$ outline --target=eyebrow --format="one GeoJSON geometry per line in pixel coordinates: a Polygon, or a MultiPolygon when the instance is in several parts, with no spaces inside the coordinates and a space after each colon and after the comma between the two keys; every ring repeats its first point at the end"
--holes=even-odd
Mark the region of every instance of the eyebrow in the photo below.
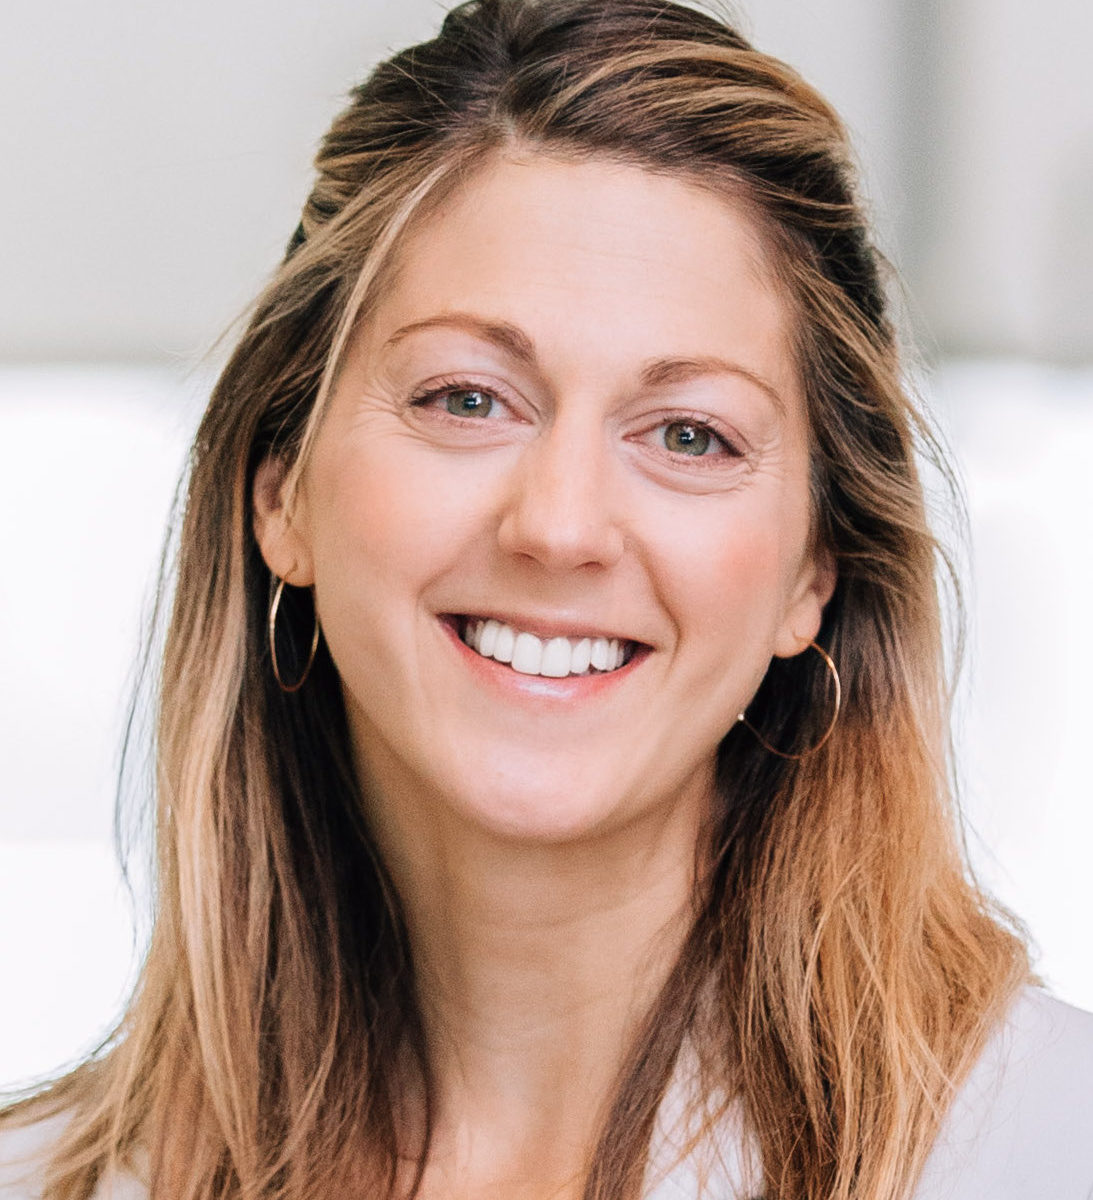
{"type": "MultiPolygon", "coordinates": [[[[384,342],[384,348],[392,347],[413,333],[434,328],[453,328],[460,329],[496,346],[522,365],[535,368],[538,364],[533,341],[525,332],[511,323],[487,319],[471,313],[451,312],[422,319],[400,327],[384,342]]],[[[755,385],[772,399],[782,414],[786,411],[784,399],[773,385],[759,374],[734,361],[711,355],[657,358],[643,364],[640,376],[642,386],[651,389],[685,383],[702,376],[714,374],[732,374],[743,378],[755,385]]]]}

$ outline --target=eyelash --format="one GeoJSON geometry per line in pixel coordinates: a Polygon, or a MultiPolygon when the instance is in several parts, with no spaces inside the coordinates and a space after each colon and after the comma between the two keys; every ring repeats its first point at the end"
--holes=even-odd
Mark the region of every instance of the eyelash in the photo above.
{"type": "MultiPolygon", "coordinates": [[[[677,462],[689,462],[698,469],[709,468],[715,464],[709,463],[702,464],[702,460],[725,457],[736,459],[744,458],[744,453],[726,433],[721,432],[708,415],[693,411],[678,411],[669,413],[643,431],[643,436],[674,425],[689,425],[706,432],[721,446],[725,455],[707,454],[690,456],[660,447],[677,462]]],[[[465,391],[480,392],[509,408],[509,401],[497,387],[480,383],[465,377],[451,377],[440,380],[413,394],[410,401],[412,407],[425,409],[451,392],[465,391]]],[[[488,419],[455,415],[437,407],[436,412],[443,418],[462,424],[477,420],[488,419]]]]}
{"type": "MultiPolygon", "coordinates": [[[[674,460],[684,461],[689,460],[696,465],[701,464],[703,459],[715,459],[723,457],[739,459],[744,457],[744,452],[726,432],[721,431],[717,424],[706,414],[693,411],[679,411],[666,414],[645,432],[649,433],[675,425],[686,425],[707,432],[721,447],[725,455],[707,454],[691,456],[666,450],[674,460]]],[[[711,462],[704,466],[713,466],[711,462]]]]}
{"type": "MultiPolygon", "coordinates": [[[[494,386],[487,386],[467,378],[451,377],[433,383],[411,396],[410,402],[412,407],[425,408],[450,393],[460,391],[480,392],[488,396],[493,401],[509,407],[509,403],[501,391],[494,386]]],[[[460,416],[438,409],[441,416],[450,418],[455,421],[464,422],[475,419],[460,416]]]]}

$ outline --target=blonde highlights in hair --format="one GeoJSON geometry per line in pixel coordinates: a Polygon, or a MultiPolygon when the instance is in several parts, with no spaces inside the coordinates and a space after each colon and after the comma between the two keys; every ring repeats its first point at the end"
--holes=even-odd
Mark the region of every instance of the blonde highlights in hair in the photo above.
{"type": "MultiPolygon", "coordinates": [[[[695,1048],[709,1103],[698,1120],[712,1135],[727,1104],[738,1105],[758,1156],[765,1200],[896,1200],[909,1194],[953,1092],[1015,988],[1028,976],[1025,949],[970,880],[957,841],[947,754],[947,696],[936,572],[939,550],[929,529],[915,457],[934,446],[904,386],[877,258],[855,193],[846,134],[832,109],[787,66],[755,51],[725,22],[666,0],[472,0],[450,12],[438,37],[379,65],[326,135],[300,227],[215,388],[193,450],[159,699],[156,751],[157,914],[141,980],[119,1030],[102,1053],[7,1115],[7,1121],[64,1111],[68,1122],[48,1168],[46,1200],[86,1200],[105,1173],[130,1166],[149,1180],[153,1200],[322,1200],[352,1192],[400,1198],[413,1193],[429,1147],[432,1090],[409,943],[398,900],[361,813],[336,671],[322,647],[305,690],[286,698],[271,677],[265,640],[269,579],[251,529],[251,494],[257,466],[272,455],[296,470],[305,458],[347,340],[381,290],[402,237],[494,155],[510,152],[609,158],[689,180],[746,207],[764,236],[795,320],[795,347],[810,419],[815,538],[836,560],[839,580],[820,633],[844,680],[843,713],[830,740],[799,762],[768,754],[742,726],[728,732],[720,751],[720,819],[702,853],[697,921],[623,1071],[586,1177],[585,1200],[631,1200],[639,1195],[656,1112],[684,1042],[695,1048]],[[422,1112],[407,1145],[405,1113],[422,1112]]],[[[772,745],[812,745],[825,726],[825,667],[811,655],[774,663],[748,713],[772,745]]]]}

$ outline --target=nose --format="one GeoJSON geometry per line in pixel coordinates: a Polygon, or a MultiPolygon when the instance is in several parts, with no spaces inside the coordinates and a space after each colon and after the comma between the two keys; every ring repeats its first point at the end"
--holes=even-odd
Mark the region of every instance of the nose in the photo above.
{"type": "Polygon", "coordinates": [[[602,428],[594,428],[592,422],[555,422],[524,449],[513,471],[498,534],[499,545],[508,554],[532,560],[551,570],[571,570],[586,567],[610,567],[620,559],[624,548],[624,536],[619,520],[620,504],[611,455],[602,428]]]}

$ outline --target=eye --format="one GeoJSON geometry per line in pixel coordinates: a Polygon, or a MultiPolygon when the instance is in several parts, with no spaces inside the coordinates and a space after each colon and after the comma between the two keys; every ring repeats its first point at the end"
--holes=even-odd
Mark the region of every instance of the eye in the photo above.
{"type": "Polygon", "coordinates": [[[693,482],[703,474],[707,482],[734,478],[748,457],[747,445],[717,417],[700,411],[677,410],[648,413],[639,429],[628,438],[641,449],[655,469],[666,470],[672,480],[690,478],[693,482]]]}
{"type": "Polygon", "coordinates": [[[652,432],[655,442],[673,455],[691,458],[738,458],[741,454],[734,445],[706,422],[698,419],[688,417],[669,420],[657,426],[652,432]]]}
{"type": "Polygon", "coordinates": [[[493,397],[481,390],[472,388],[455,388],[442,393],[445,409],[454,416],[480,418],[488,416],[494,405],[493,397]]]}
{"type": "Polygon", "coordinates": [[[450,379],[439,381],[423,389],[411,398],[411,405],[416,408],[431,410],[446,416],[460,418],[479,419],[502,416],[506,406],[495,391],[467,380],[450,379]]]}
{"type": "Polygon", "coordinates": [[[712,445],[717,449],[717,439],[709,428],[693,422],[674,421],[663,426],[663,444],[669,451],[695,457],[706,455],[712,445]]]}

